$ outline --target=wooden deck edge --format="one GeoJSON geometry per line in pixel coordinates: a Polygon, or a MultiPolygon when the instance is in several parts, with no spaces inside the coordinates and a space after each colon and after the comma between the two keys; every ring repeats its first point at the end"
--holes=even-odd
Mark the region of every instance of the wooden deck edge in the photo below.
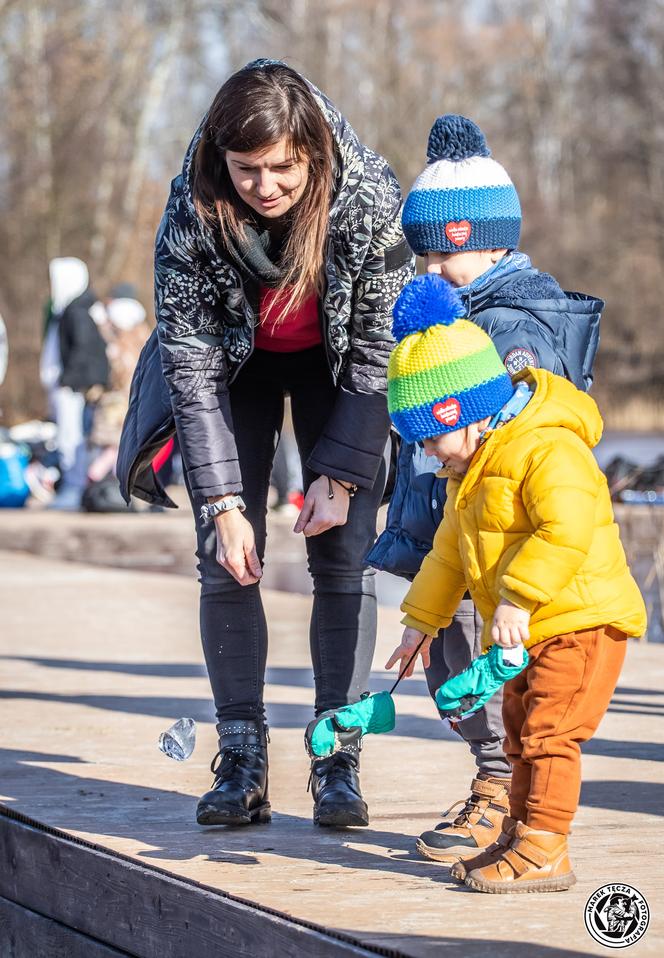
{"type": "MultiPolygon", "coordinates": [[[[49,929],[64,938],[69,931],[73,947],[53,951],[52,955],[78,956],[73,946],[89,941],[92,947],[80,953],[100,958],[128,955],[138,958],[207,958],[211,953],[217,958],[310,958],[382,955],[388,958],[406,958],[402,952],[365,943],[347,934],[310,923],[182,877],[48,826],[0,803],[0,906],[0,926],[15,927],[20,920],[33,936],[49,929]]],[[[8,951],[0,940],[0,956],[48,955],[52,952],[8,951]]]]}
{"type": "Polygon", "coordinates": [[[0,958],[65,958],[133,958],[127,952],[118,950],[91,938],[53,920],[4,898],[0,898],[0,958]]]}

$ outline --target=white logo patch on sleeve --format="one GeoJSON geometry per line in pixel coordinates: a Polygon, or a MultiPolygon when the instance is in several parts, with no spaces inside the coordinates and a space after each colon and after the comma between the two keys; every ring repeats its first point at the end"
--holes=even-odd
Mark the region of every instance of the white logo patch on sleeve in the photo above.
{"type": "Polygon", "coordinates": [[[513,376],[528,366],[537,368],[539,364],[534,354],[528,349],[524,347],[518,347],[509,351],[504,360],[504,364],[509,374],[513,376]]]}

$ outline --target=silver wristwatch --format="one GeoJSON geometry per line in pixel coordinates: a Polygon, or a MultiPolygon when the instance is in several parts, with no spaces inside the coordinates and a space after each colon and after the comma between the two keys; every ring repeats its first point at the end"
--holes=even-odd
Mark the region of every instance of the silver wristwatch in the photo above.
{"type": "Polygon", "coordinates": [[[206,523],[212,520],[216,516],[237,508],[243,513],[246,508],[244,501],[240,495],[234,495],[219,500],[212,503],[206,503],[201,507],[200,516],[203,522],[206,523]]]}

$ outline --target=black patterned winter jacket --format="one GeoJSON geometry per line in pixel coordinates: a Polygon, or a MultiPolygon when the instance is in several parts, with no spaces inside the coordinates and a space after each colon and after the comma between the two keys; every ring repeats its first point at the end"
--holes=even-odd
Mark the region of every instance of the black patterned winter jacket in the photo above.
{"type": "MultiPolygon", "coordinates": [[[[136,371],[118,462],[118,474],[125,497],[132,493],[149,501],[169,504],[149,465],[155,451],[173,429],[158,370],[163,369],[191,490],[206,497],[242,489],[229,400],[229,386],[252,351],[256,323],[255,299],[234,263],[195,214],[190,187],[193,156],[201,134],[202,124],[187,151],[182,174],[175,179],[157,236],[155,258],[155,295],[160,364],[154,338],[147,344],[136,371]]],[[[393,344],[390,332],[392,307],[401,289],[414,275],[414,261],[401,229],[401,195],[397,179],[384,159],[360,143],[353,129],[314,86],[310,87],[331,127],[337,151],[335,194],[331,205],[325,288],[321,310],[325,345],[332,375],[340,387],[336,406],[307,463],[311,470],[371,488],[377,476],[389,430],[386,402],[386,364],[393,344]]]]}

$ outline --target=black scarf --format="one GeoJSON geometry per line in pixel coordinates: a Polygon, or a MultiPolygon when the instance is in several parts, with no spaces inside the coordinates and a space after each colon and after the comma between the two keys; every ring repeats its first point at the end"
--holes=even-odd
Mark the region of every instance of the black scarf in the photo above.
{"type": "Polygon", "coordinates": [[[229,252],[244,274],[252,280],[260,285],[274,288],[280,284],[285,271],[277,264],[281,251],[282,245],[273,239],[267,229],[256,226],[246,222],[244,226],[245,236],[229,244],[229,252]]]}

